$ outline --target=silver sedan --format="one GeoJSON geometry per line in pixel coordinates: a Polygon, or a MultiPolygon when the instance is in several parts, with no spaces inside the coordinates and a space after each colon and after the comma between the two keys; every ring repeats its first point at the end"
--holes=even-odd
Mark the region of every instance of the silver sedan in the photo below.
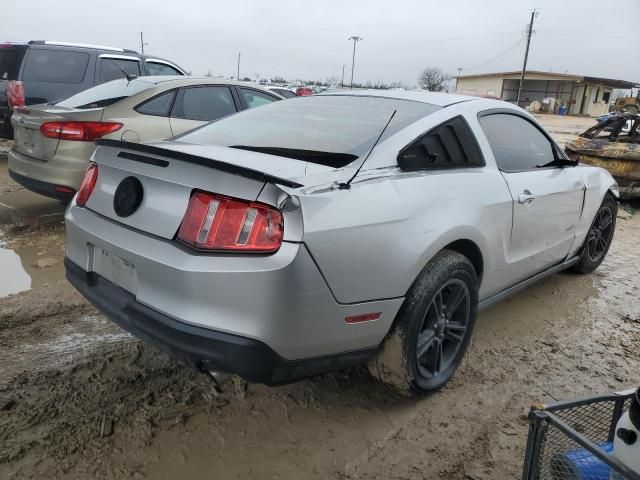
{"type": "Polygon", "coordinates": [[[571,162],[532,116],[506,102],[427,92],[381,91],[349,91],[277,102],[214,122],[170,141],[143,145],[103,139],[99,144],[79,190],[66,215],[68,242],[66,257],[67,276],[73,285],[111,320],[148,342],[208,373],[236,373],[249,380],[273,385],[353,365],[367,364],[373,375],[403,391],[424,392],[438,389],[452,377],[469,344],[478,310],[548,275],[569,268],[582,273],[594,271],[606,255],[614,233],[619,189],[606,170],[571,162]]]}

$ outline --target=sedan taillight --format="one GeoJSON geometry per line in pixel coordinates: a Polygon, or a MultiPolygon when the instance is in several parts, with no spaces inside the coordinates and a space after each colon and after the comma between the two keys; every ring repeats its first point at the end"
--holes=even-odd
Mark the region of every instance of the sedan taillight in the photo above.
{"type": "Polygon", "coordinates": [[[76,197],[76,204],[81,207],[86,204],[94,189],[97,180],[98,174],[98,167],[96,163],[90,162],[85,172],[82,180],[81,185],[76,197]]]}
{"type": "Polygon", "coordinates": [[[219,251],[265,253],[271,253],[276,251],[281,247],[283,236],[283,217],[280,211],[267,205],[204,192],[193,192],[186,213],[178,233],[178,239],[197,249],[219,251]]]}
{"type": "Polygon", "coordinates": [[[123,124],[115,122],[89,122],[70,121],[66,122],[49,122],[43,123],[40,127],[40,131],[45,137],[72,141],[93,141],[122,128],[123,124]]]}

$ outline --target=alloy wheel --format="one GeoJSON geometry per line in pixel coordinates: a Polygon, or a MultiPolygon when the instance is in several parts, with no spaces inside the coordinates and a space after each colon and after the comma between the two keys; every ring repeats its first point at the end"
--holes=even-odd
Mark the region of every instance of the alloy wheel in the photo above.
{"type": "Polygon", "coordinates": [[[419,330],[416,352],[418,370],[421,376],[426,379],[433,379],[452,366],[463,343],[468,328],[471,307],[470,302],[470,292],[464,281],[457,279],[451,279],[441,287],[432,299],[426,311],[419,330]]]}
{"type": "Polygon", "coordinates": [[[604,206],[599,211],[589,232],[586,247],[589,260],[594,263],[599,262],[606,252],[610,243],[613,231],[613,212],[609,207],[604,206]]]}

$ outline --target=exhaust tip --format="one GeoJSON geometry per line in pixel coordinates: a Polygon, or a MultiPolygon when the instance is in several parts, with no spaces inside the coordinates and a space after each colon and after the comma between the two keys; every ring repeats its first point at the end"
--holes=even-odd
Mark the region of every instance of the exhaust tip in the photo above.
{"type": "Polygon", "coordinates": [[[217,393],[223,393],[223,386],[227,383],[231,376],[231,374],[229,373],[216,370],[212,370],[204,368],[203,370],[206,375],[212,380],[214,384],[214,388],[217,393]]]}

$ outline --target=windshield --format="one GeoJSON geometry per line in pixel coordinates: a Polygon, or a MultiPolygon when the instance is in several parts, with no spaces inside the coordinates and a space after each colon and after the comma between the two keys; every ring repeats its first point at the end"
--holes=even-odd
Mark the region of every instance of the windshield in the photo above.
{"type": "Polygon", "coordinates": [[[55,104],[62,107],[81,109],[100,108],[108,106],[128,97],[155,87],[155,84],[139,79],[128,81],[125,79],[118,79],[94,87],[79,93],[55,104]]]}
{"type": "Polygon", "coordinates": [[[285,102],[276,102],[213,122],[179,137],[181,141],[238,148],[294,158],[337,167],[346,165],[358,157],[368,152],[395,110],[395,115],[381,141],[413,122],[439,109],[439,107],[421,102],[367,96],[321,95],[311,97],[291,99],[285,102]]]}

